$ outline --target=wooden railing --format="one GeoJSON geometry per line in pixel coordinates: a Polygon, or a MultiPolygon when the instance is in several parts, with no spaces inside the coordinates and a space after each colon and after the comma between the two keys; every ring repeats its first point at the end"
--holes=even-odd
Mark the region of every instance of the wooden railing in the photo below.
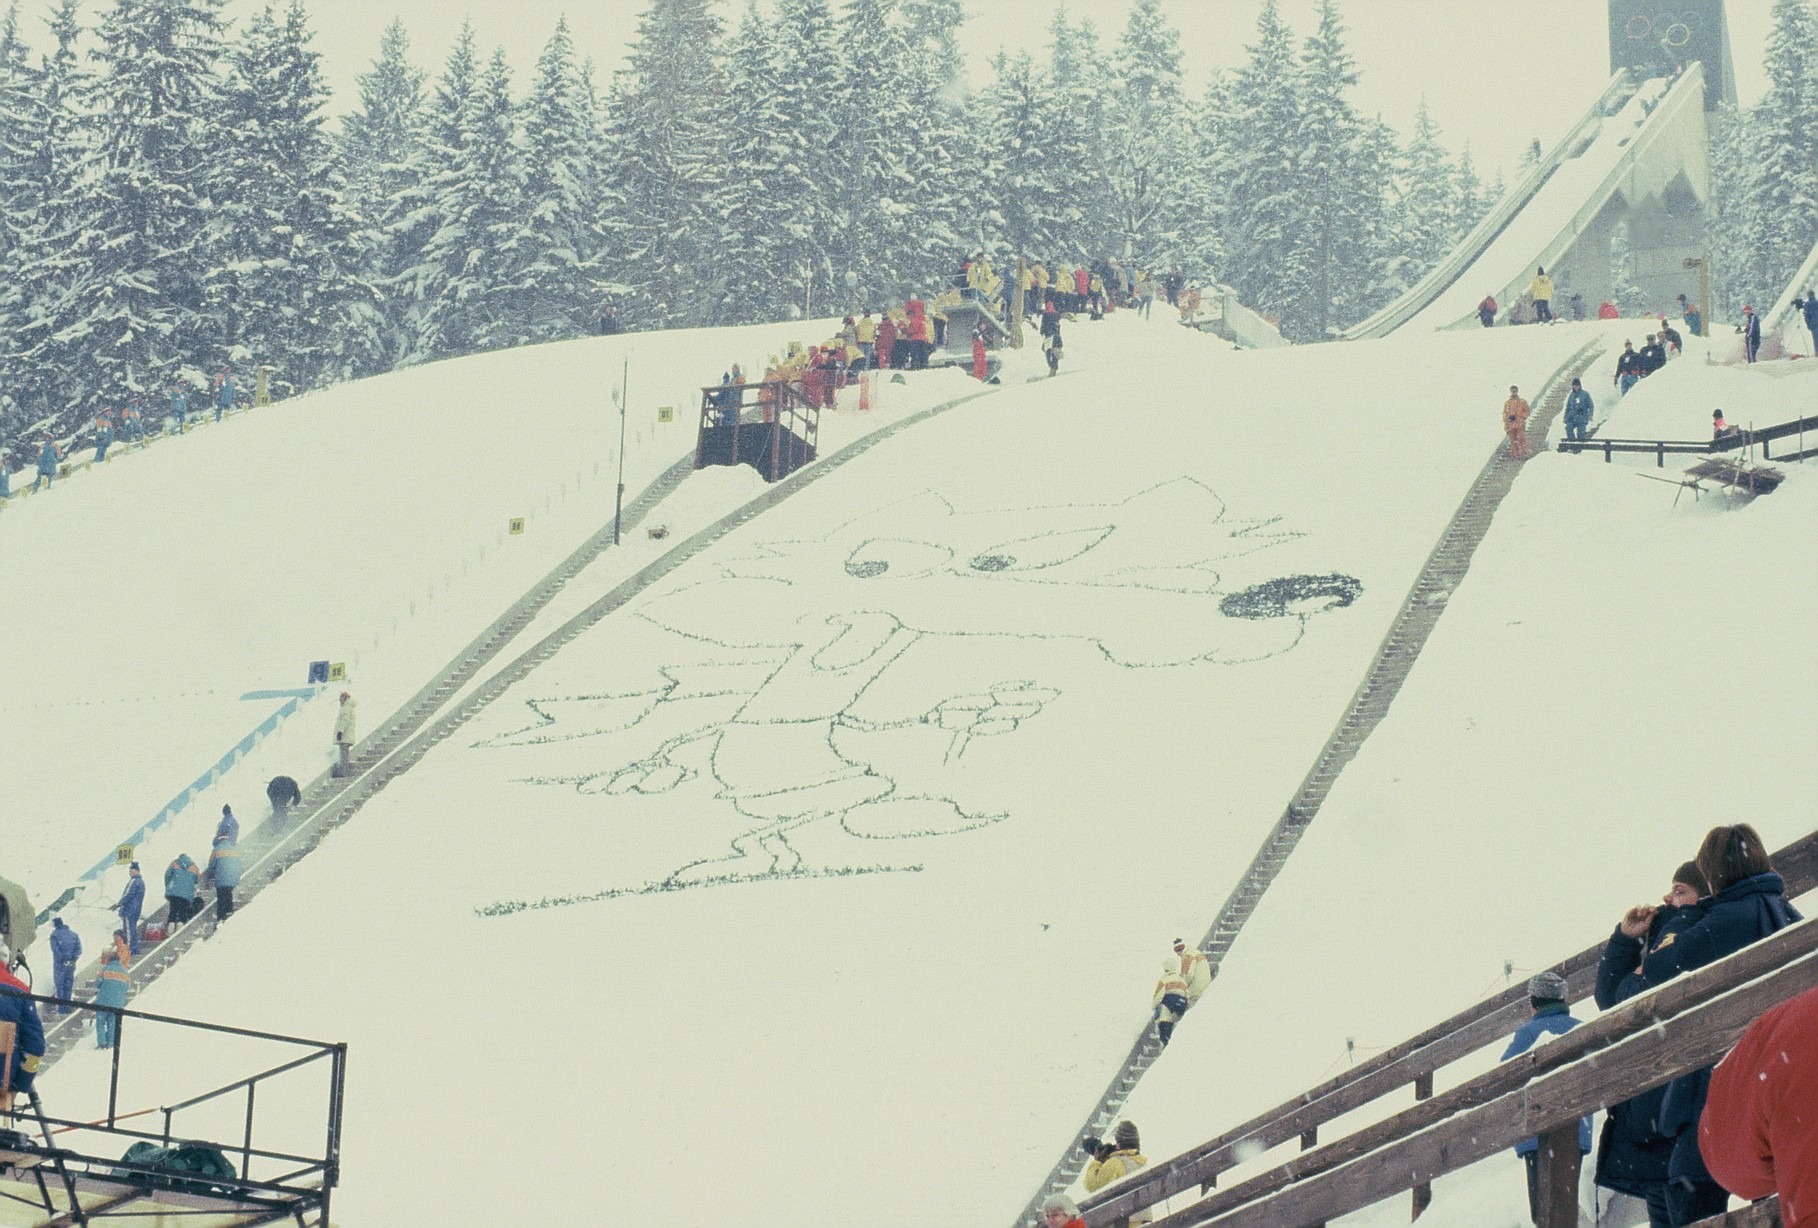
{"type": "Polygon", "coordinates": [[[1771,441],[1789,437],[1798,438],[1795,454],[1806,452],[1804,437],[1808,431],[1818,436],[1818,416],[1802,418],[1758,429],[1745,429],[1707,441],[1664,440],[1595,439],[1558,442],[1557,449],[1562,452],[1579,453],[1587,451],[1602,452],[1607,463],[1611,462],[1615,453],[1653,453],[1659,467],[1663,468],[1667,454],[1709,455],[1759,444],[1764,460],[1772,460],[1771,441]]]}
{"type": "Polygon", "coordinates": [[[812,403],[799,384],[781,380],[752,384],[732,384],[704,387],[697,431],[696,469],[712,464],[755,463],[767,481],[776,482],[815,458],[818,453],[819,407],[812,403]]]}
{"type": "MultiPolygon", "coordinates": [[[[1153,1228],[1302,1228],[1351,1213],[1513,1147],[1521,1139],[1540,1135],[1540,1189],[1557,1193],[1542,1205],[1541,1228],[1577,1224],[1578,1120],[1586,1114],[1718,1061],[1761,1012],[1818,985],[1818,922],[1795,925],[1718,962],[1629,1000],[1614,1010],[1441,1094],[1156,1220],[1153,1228]]],[[[1095,1200],[1085,1216],[1090,1228],[1105,1228],[1145,1205],[1134,1190],[1117,1188],[1112,1197],[1095,1200]]]]}
{"type": "MultiPolygon", "coordinates": [[[[1432,1103],[1434,1074],[1494,1043],[1505,1040],[1531,1014],[1525,985],[1516,985],[1427,1029],[1342,1074],[1179,1155],[1143,1169],[1136,1178],[1083,1200],[1090,1225],[1114,1222],[1117,1215],[1100,1209],[1115,1205],[1124,1216],[1190,1190],[1214,1188],[1219,1175],[1275,1147],[1298,1140],[1304,1153],[1314,1152],[1322,1125],[1411,1086],[1418,1102],[1432,1103]]],[[[1773,859],[1791,898],[1818,887],[1818,831],[1780,850],[1773,859]]],[[[1604,943],[1600,942],[1553,967],[1567,981],[1567,1001],[1577,1002],[1591,994],[1604,943]]],[[[1413,1191],[1416,1216],[1431,1201],[1423,1180],[1403,1187],[1413,1191]]]]}

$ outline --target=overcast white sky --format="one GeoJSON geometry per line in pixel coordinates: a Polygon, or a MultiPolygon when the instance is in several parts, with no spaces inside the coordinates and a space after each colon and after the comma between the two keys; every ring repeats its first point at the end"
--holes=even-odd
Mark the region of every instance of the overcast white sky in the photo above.
{"type": "MultiPolygon", "coordinates": [[[[1405,135],[1423,93],[1449,147],[1457,149],[1468,139],[1487,177],[1498,165],[1513,171],[1527,142],[1537,136],[1549,145],[1582,114],[1608,77],[1607,8],[1604,0],[1341,0],[1361,74],[1355,97],[1365,111],[1379,113],[1405,135]]],[[[306,0],[340,109],[351,108],[357,76],[371,65],[384,26],[395,16],[404,19],[419,66],[437,72],[464,18],[471,17],[483,49],[503,45],[522,85],[559,16],[566,14],[579,49],[607,71],[619,65],[647,0],[306,0]]],[[[1213,67],[1238,64],[1253,37],[1260,0],[1163,0],[1163,7],[1180,32],[1194,91],[1213,67]]],[[[966,0],[972,14],[963,38],[975,82],[998,47],[1041,49],[1057,0],[966,0]]],[[[1740,93],[1746,102],[1757,99],[1762,89],[1761,59],[1772,0],[1729,0],[1729,25],[1740,93]]],[[[1071,0],[1069,13],[1092,18],[1108,46],[1122,28],[1132,0],[1071,0]]],[[[1318,0],[1282,0],[1283,12],[1299,37],[1312,31],[1318,0]]],[[[229,14],[249,13],[260,0],[229,0],[229,14]]],[[[730,21],[743,9],[741,1],[722,5],[730,21]]],[[[100,10],[101,0],[86,0],[91,14],[100,10]]]]}

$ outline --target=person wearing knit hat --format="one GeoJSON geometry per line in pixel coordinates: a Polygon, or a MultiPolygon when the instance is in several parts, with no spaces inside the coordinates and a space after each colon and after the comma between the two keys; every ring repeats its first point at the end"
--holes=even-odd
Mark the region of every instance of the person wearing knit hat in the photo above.
{"type": "MultiPolygon", "coordinates": [[[[1084,1179],[1087,1192],[1094,1192],[1139,1170],[1148,1164],[1147,1158],[1141,1154],[1139,1133],[1134,1123],[1126,1120],[1119,1122],[1113,1136],[1116,1145],[1109,1155],[1103,1159],[1095,1158],[1088,1163],[1084,1179]]],[[[1134,1228],[1151,1223],[1151,1217],[1145,1210],[1131,1216],[1126,1222],[1134,1228]]]]}
{"type": "MultiPolygon", "coordinates": [[[[1565,978],[1548,969],[1533,976],[1527,986],[1533,1015],[1518,1028],[1500,1060],[1507,1061],[1527,1052],[1538,1043],[1569,1031],[1580,1022],[1570,1014],[1566,1001],[1568,987],[1565,978]]],[[[1540,1224],[1538,1173],[1539,1139],[1531,1137],[1516,1144],[1514,1150],[1523,1160],[1526,1171],[1530,1215],[1534,1223],[1540,1224]]],[[[1591,1150],[1591,1117],[1580,1118],[1579,1144],[1581,1155],[1591,1150]]]]}
{"type": "Polygon", "coordinates": [[[219,822],[213,840],[217,841],[226,838],[237,844],[240,831],[240,826],[229,805],[224,804],[222,808],[222,817],[219,822]]]}
{"type": "Polygon", "coordinates": [[[1190,1007],[1187,982],[1181,973],[1181,960],[1171,955],[1163,963],[1162,974],[1157,983],[1152,998],[1152,1020],[1156,1021],[1159,1040],[1164,1047],[1169,1043],[1174,1028],[1190,1007]]]}

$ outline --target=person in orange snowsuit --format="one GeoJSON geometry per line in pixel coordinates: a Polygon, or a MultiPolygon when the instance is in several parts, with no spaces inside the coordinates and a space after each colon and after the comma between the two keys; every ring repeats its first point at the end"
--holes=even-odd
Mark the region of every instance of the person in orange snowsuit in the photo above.
{"type": "Polygon", "coordinates": [[[1502,421],[1508,438],[1511,459],[1525,460],[1530,454],[1526,426],[1531,411],[1528,402],[1521,397],[1517,386],[1511,386],[1510,395],[1502,410],[1502,421]]]}

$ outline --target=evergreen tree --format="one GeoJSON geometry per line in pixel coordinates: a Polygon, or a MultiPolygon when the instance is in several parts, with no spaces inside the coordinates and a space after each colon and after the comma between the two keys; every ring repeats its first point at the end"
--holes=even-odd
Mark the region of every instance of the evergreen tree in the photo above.
{"type": "Polygon", "coordinates": [[[1065,5],[1058,6],[1050,24],[1049,101],[1041,138],[1042,148],[1060,175],[1059,197],[1052,203],[1057,247],[1053,252],[1023,254],[1085,258],[1114,254],[1115,208],[1104,158],[1107,142],[1107,99],[1115,91],[1091,21],[1070,25],[1065,5]]]}
{"type": "Polygon", "coordinates": [[[292,0],[280,21],[269,7],[254,14],[230,58],[232,73],[224,87],[225,173],[211,225],[223,263],[211,270],[210,301],[231,354],[274,365],[281,381],[305,388],[370,367],[378,335],[375,294],[360,280],[362,255],[355,220],[343,202],[340,165],[322,118],[328,99],[302,0],[292,0]]]}
{"type": "Polygon", "coordinates": [[[553,340],[584,331],[601,302],[603,276],[600,264],[604,246],[600,167],[595,152],[599,143],[590,89],[577,67],[566,20],[561,20],[539,59],[531,93],[524,110],[526,232],[523,237],[523,289],[527,296],[528,340],[553,340]]]}
{"type": "Polygon", "coordinates": [[[386,205],[414,178],[410,166],[419,148],[417,130],[422,120],[424,73],[409,61],[409,37],[401,20],[393,19],[382,35],[379,54],[371,69],[357,78],[361,103],[341,124],[341,151],[345,163],[350,204],[364,223],[376,226],[386,211],[386,205]]]}
{"type": "Polygon", "coordinates": [[[1178,217],[1182,194],[1179,152],[1189,141],[1181,82],[1181,54],[1178,33],[1165,21],[1158,0],[1136,0],[1117,46],[1115,58],[1117,85],[1107,118],[1107,171],[1114,216],[1114,253],[1141,265],[1177,267],[1185,254],[1178,217]]]}
{"type": "Polygon", "coordinates": [[[205,310],[205,277],[218,255],[209,249],[212,191],[221,186],[220,153],[209,141],[220,130],[217,67],[223,59],[219,0],[117,0],[101,21],[94,57],[100,68],[89,84],[86,108],[95,118],[97,144],[93,166],[80,188],[85,221],[70,252],[76,279],[39,335],[36,358],[63,364],[68,399],[84,411],[103,401],[165,388],[182,364],[213,365],[226,357],[205,310]]]}
{"type": "Polygon", "coordinates": [[[719,96],[726,71],[718,56],[722,30],[712,0],[655,0],[642,16],[626,68],[617,79],[609,101],[606,137],[609,211],[612,221],[608,273],[632,287],[632,317],[638,324],[651,327],[697,322],[697,301],[714,283],[715,248],[710,203],[728,167],[715,121],[723,114],[719,96]]]}
{"type": "Polygon", "coordinates": [[[1402,152],[1393,194],[1394,242],[1386,270],[1388,281],[1399,292],[1411,286],[1446,257],[1457,238],[1458,182],[1423,98],[1416,112],[1413,136],[1402,152]]]}
{"type": "Polygon", "coordinates": [[[1322,339],[1339,326],[1363,318],[1365,305],[1373,299],[1373,262],[1377,253],[1366,239],[1377,231],[1387,177],[1346,94],[1357,81],[1355,62],[1345,46],[1335,0],[1322,0],[1319,27],[1305,43],[1297,76],[1302,100],[1295,164],[1293,242],[1300,252],[1293,264],[1295,308],[1284,321],[1290,334],[1300,340],[1322,339]]]}
{"type": "Polygon", "coordinates": [[[1048,143],[1056,100],[1030,55],[1025,51],[1012,58],[1000,52],[993,65],[992,83],[979,96],[984,149],[988,152],[986,171],[988,197],[997,203],[990,217],[1009,253],[1028,255],[1081,255],[1070,242],[1070,196],[1074,181],[1071,166],[1053,155],[1048,143]]]}
{"type": "Polygon", "coordinates": [[[1487,191],[1476,169],[1468,142],[1460,155],[1455,173],[1451,229],[1454,244],[1464,238],[1488,213],[1495,200],[1487,191]]]}
{"type": "Polygon", "coordinates": [[[775,273],[791,287],[796,302],[808,315],[829,314],[846,300],[843,278],[836,296],[835,216],[831,205],[833,184],[845,173],[843,148],[837,123],[841,111],[838,46],[828,0],[780,0],[777,16],[778,55],[773,70],[780,129],[771,134],[779,174],[770,187],[789,207],[775,255],[781,263],[775,273]]]}
{"type": "Polygon", "coordinates": [[[1764,61],[1769,86],[1750,116],[1748,141],[1753,150],[1742,216],[1738,219],[1749,241],[1738,289],[1761,310],[1778,297],[1810,251],[1818,230],[1818,18],[1808,0],[1776,0],[1764,61]]]}
{"type": "Polygon", "coordinates": [[[854,279],[845,307],[874,306],[900,295],[914,271],[906,262],[901,221],[920,191],[904,148],[903,134],[914,131],[919,118],[913,113],[909,66],[911,47],[898,0],[851,0],[838,20],[837,42],[846,53],[837,57],[838,71],[836,128],[841,170],[830,181],[836,290],[845,295],[847,273],[854,279]]]}
{"type": "Polygon", "coordinates": [[[1224,159],[1230,201],[1225,232],[1231,283],[1247,305],[1286,324],[1288,312],[1305,281],[1295,199],[1298,177],[1296,144],[1302,131],[1302,107],[1290,32],[1280,16],[1278,0],[1264,0],[1258,19],[1257,41],[1248,48],[1249,58],[1237,74],[1230,97],[1237,103],[1228,125],[1229,147],[1224,159]]]}
{"type": "Polygon", "coordinates": [[[518,146],[510,70],[502,49],[497,49],[456,117],[460,132],[446,148],[451,156],[430,185],[440,226],[424,247],[424,331],[436,356],[453,356],[520,344],[529,336],[535,306],[525,284],[529,245],[523,159],[518,146]]]}
{"type": "Polygon", "coordinates": [[[783,283],[781,258],[775,248],[786,226],[788,204],[769,190],[782,171],[769,135],[782,125],[779,96],[771,88],[778,51],[771,27],[760,13],[755,0],[750,0],[728,48],[720,115],[716,122],[726,144],[727,163],[738,171],[725,176],[710,195],[710,220],[714,227],[713,244],[721,252],[709,290],[717,323],[733,324],[784,318],[789,297],[783,283]]]}
{"type": "Polygon", "coordinates": [[[389,352],[385,368],[411,365],[450,352],[430,322],[437,298],[460,271],[442,266],[439,260],[458,255],[446,237],[434,254],[429,248],[449,224],[447,186],[465,163],[472,107],[478,90],[478,66],[471,23],[465,21],[421,119],[409,161],[390,165],[389,180],[393,186],[380,222],[382,264],[376,276],[383,298],[389,352]]]}

